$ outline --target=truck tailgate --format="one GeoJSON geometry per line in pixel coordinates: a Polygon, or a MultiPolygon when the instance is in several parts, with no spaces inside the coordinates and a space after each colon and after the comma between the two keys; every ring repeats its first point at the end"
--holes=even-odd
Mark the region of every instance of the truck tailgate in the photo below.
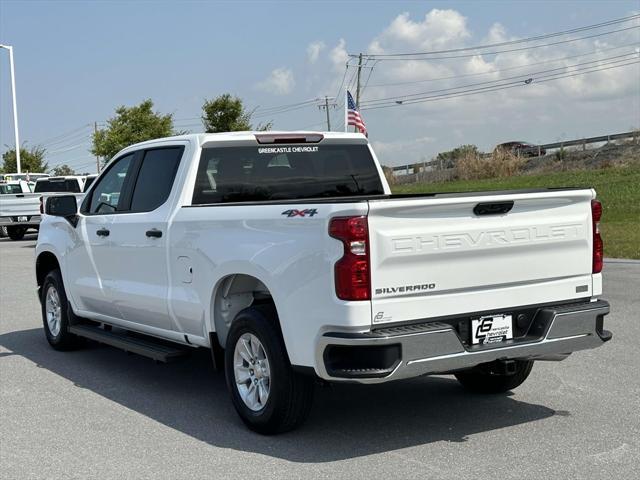
{"type": "Polygon", "coordinates": [[[432,318],[589,297],[592,292],[592,235],[591,202],[596,192],[588,189],[531,191],[529,192],[495,192],[472,194],[441,194],[430,197],[373,200],[369,202],[369,223],[373,322],[377,324],[432,318]],[[509,213],[487,213],[487,208],[473,210],[479,205],[511,204],[509,213]]]}
{"type": "Polygon", "coordinates": [[[5,194],[0,196],[0,217],[26,216],[39,215],[40,213],[40,198],[41,194],[37,193],[27,193],[23,194],[5,194]]]}

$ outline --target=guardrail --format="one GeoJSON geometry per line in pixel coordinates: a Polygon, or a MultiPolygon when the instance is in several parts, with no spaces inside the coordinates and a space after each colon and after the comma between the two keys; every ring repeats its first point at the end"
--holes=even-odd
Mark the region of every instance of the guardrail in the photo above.
{"type": "MultiPolygon", "coordinates": [[[[616,140],[630,138],[635,138],[640,139],[640,132],[636,131],[622,133],[605,135],[594,137],[570,140],[563,141],[533,146],[533,147],[518,149],[519,154],[533,152],[537,152],[540,157],[542,150],[547,150],[575,146],[583,146],[585,149],[587,144],[606,142],[610,142],[616,140]]],[[[406,174],[410,174],[409,172],[415,165],[419,165],[424,168],[439,164],[440,160],[431,160],[424,162],[418,162],[410,164],[392,167],[394,174],[397,172],[406,171],[406,174]]]]}

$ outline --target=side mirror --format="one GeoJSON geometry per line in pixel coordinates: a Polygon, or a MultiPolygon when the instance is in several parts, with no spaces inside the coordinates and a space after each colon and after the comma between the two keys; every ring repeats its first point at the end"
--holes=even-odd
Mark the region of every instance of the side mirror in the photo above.
{"type": "Polygon", "coordinates": [[[46,199],[46,205],[45,212],[47,215],[64,217],[68,219],[77,215],[78,209],[76,196],[71,195],[63,195],[59,196],[52,196],[46,199]]]}

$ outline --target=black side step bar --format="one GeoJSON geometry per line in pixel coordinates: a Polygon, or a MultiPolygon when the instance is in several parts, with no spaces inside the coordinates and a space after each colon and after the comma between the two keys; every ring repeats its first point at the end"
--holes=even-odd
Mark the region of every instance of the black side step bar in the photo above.
{"type": "Polygon", "coordinates": [[[157,361],[166,363],[189,354],[188,350],[166,345],[155,340],[150,337],[142,338],[130,335],[125,332],[108,331],[96,326],[80,324],[68,326],[68,331],[78,336],[86,338],[130,352],[150,358],[157,361]]]}

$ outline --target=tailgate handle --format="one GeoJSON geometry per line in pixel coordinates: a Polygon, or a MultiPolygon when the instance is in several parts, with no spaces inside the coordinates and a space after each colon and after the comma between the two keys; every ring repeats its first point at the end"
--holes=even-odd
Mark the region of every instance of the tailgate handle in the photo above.
{"type": "Polygon", "coordinates": [[[509,212],[513,208],[514,202],[512,201],[507,201],[503,202],[498,202],[480,203],[475,206],[473,210],[474,213],[479,216],[486,215],[492,215],[505,214],[509,212]]]}

